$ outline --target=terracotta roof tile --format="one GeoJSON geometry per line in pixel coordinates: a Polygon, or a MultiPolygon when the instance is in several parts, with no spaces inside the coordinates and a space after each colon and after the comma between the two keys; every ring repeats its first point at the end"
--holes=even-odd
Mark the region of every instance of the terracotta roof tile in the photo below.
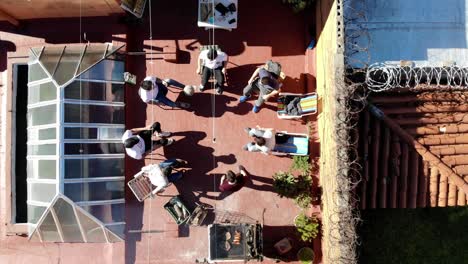
{"type": "MultiPolygon", "coordinates": [[[[358,194],[361,198],[361,209],[384,208],[407,208],[426,207],[463,206],[468,203],[466,193],[461,189],[436,166],[432,165],[422,156],[418,152],[385,123],[377,119],[366,109],[360,114],[359,141],[362,170],[362,180],[358,189],[358,194]]],[[[468,177],[468,107],[465,103],[468,96],[468,92],[443,92],[422,89],[416,92],[400,91],[371,95],[370,100],[393,121],[451,169],[450,174],[457,176],[457,185],[466,188],[468,177]]]]}

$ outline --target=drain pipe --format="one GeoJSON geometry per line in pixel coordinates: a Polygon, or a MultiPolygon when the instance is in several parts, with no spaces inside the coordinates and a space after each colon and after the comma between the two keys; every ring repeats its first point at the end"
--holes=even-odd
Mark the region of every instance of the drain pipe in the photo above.
{"type": "Polygon", "coordinates": [[[372,104],[368,103],[369,110],[372,115],[383,122],[399,137],[412,147],[421,155],[423,159],[439,169],[440,172],[450,178],[455,185],[466,194],[468,194],[468,183],[461,177],[456,173],[445,163],[440,159],[433,153],[415,139],[403,129],[395,122],[384,114],[381,110],[372,104]]]}

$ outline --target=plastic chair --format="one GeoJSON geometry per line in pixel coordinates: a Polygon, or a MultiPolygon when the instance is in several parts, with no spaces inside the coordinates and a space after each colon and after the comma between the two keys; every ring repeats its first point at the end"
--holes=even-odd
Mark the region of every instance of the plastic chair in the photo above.
{"type": "MultiPolygon", "coordinates": [[[[280,93],[278,100],[278,105],[277,114],[278,118],[283,119],[296,119],[301,118],[304,116],[312,115],[317,113],[317,105],[318,97],[316,93],[303,94],[285,93],[280,93]],[[288,114],[286,110],[287,105],[284,103],[287,97],[291,97],[295,98],[299,97],[301,98],[298,105],[298,114],[294,115],[288,114]]],[[[289,100],[289,102],[293,100],[289,100]]]]}

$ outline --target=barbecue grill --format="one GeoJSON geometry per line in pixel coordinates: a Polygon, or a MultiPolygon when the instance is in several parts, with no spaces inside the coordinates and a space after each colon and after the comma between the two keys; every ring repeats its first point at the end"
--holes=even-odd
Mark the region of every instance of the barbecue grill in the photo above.
{"type": "Polygon", "coordinates": [[[261,261],[263,257],[263,249],[262,226],[259,224],[249,224],[242,223],[238,224],[213,224],[208,226],[209,249],[208,256],[208,260],[210,263],[214,262],[243,261],[256,260],[261,261]]]}

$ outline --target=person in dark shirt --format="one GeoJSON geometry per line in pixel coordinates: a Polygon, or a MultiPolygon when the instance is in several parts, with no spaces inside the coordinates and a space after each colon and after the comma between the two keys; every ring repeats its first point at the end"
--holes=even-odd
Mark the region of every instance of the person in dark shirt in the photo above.
{"type": "Polygon", "coordinates": [[[239,172],[236,174],[230,170],[221,178],[221,182],[219,188],[221,192],[235,192],[239,190],[244,186],[246,181],[247,173],[245,169],[242,165],[239,165],[239,172]]]}

